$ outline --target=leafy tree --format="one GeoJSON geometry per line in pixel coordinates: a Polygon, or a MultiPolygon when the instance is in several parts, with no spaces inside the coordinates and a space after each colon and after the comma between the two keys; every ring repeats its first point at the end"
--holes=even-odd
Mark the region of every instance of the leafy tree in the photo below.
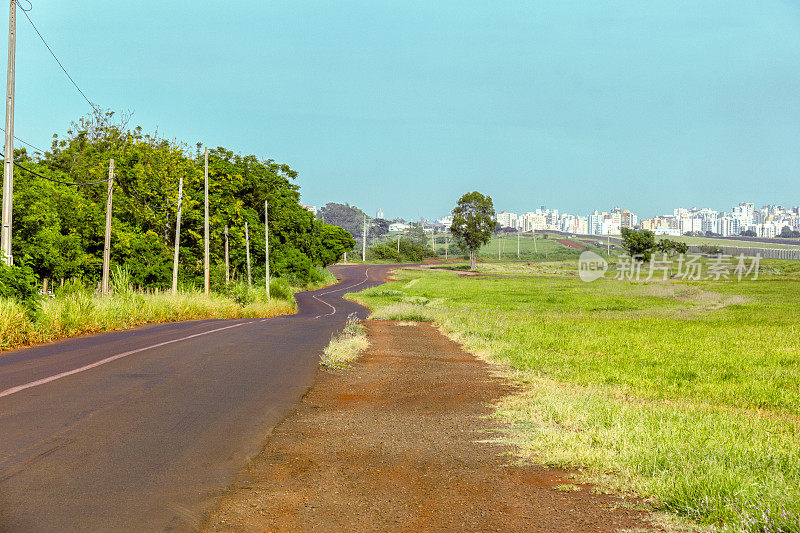
{"type": "MultiPolygon", "coordinates": [[[[94,285],[101,277],[107,183],[85,184],[107,178],[109,159],[114,159],[116,172],[112,218],[111,264],[124,265],[134,286],[170,286],[179,178],[184,180],[179,271],[182,285],[203,284],[203,157],[198,143],[196,152],[181,143],[146,135],[141,128],[127,128],[129,118],[109,112],[89,115],[72,124],[64,136],[54,136],[50,151],[31,159],[25,150],[15,151],[15,159],[34,172],[15,171],[13,255],[18,262],[31,265],[35,278],[73,278],[94,285]],[[55,184],[51,179],[79,185],[55,184]]],[[[229,226],[231,268],[234,273],[245,271],[245,221],[249,225],[254,275],[264,275],[264,199],[269,201],[271,275],[290,276],[302,283],[319,277],[314,265],[328,265],[355,242],[345,232],[319,221],[299,204],[300,194],[295,172],[287,165],[218,147],[209,150],[209,187],[211,267],[215,272],[224,262],[224,227],[229,226]]]]}
{"type": "Polygon", "coordinates": [[[422,225],[415,222],[410,224],[408,229],[406,232],[406,238],[415,243],[420,244],[426,244],[428,240],[422,225]]]}
{"type": "Polygon", "coordinates": [[[744,230],[739,234],[742,236],[752,237],[756,237],[757,236],[755,231],[753,230],[744,230]]]}
{"type": "Polygon", "coordinates": [[[789,226],[783,226],[782,230],[778,236],[778,237],[783,238],[795,238],[800,237],[800,232],[792,230],[789,226]]]}
{"type": "Polygon", "coordinates": [[[688,251],[688,246],[686,243],[674,241],[667,239],[662,239],[657,242],[653,249],[668,255],[682,254],[686,254],[688,251]]]}
{"type": "Polygon", "coordinates": [[[363,222],[366,215],[361,209],[346,203],[342,204],[331,202],[319,209],[319,217],[323,219],[326,223],[335,225],[345,229],[358,241],[362,238],[363,222]]]}
{"type": "Polygon", "coordinates": [[[491,197],[486,196],[476,191],[465,194],[461,197],[452,212],[453,220],[450,231],[460,248],[469,252],[470,262],[470,267],[473,271],[476,267],[477,252],[481,246],[488,243],[496,224],[495,213],[491,197]]]}
{"type": "Polygon", "coordinates": [[[372,228],[373,234],[377,237],[388,234],[389,232],[389,227],[390,223],[384,219],[374,219],[372,222],[372,228]]]}
{"type": "Polygon", "coordinates": [[[628,253],[632,257],[636,257],[637,259],[645,262],[651,259],[652,252],[656,245],[654,233],[648,230],[640,230],[623,227],[621,230],[622,239],[623,241],[622,246],[628,253]]]}

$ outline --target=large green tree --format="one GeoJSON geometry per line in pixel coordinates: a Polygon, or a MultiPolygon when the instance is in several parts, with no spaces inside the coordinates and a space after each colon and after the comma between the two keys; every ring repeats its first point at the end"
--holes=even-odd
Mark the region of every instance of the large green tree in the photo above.
{"type": "Polygon", "coordinates": [[[481,246],[489,242],[495,225],[495,212],[491,198],[476,191],[465,194],[461,197],[452,212],[453,221],[450,230],[460,248],[469,252],[471,270],[476,268],[477,253],[481,246]]]}
{"type": "Polygon", "coordinates": [[[648,230],[640,230],[621,227],[622,246],[633,259],[646,262],[651,260],[652,253],[656,246],[655,237],[653,232],[648,230]]]}

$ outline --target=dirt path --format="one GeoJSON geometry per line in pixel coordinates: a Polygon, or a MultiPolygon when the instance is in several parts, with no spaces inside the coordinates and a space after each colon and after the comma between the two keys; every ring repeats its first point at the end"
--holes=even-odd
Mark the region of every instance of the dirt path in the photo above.
{"type": "Polygon", "coordinates": [[[640,512],[620,507],[618,497],[594,494],[589,486],[580,486],[580,491],[562,492],[554,487],[575,483],[562,470],[514,466],[502,446],[481,441],[491,438],[498,423],[486,418],[491,411],[486,405],[511,392],[509,386],[491,376],[490,367],[463,350],[428,324],[406,325],[385,321],[367,321],[371,346],[353,369],[343,372],[322,372],[296,412],[277,427],[261,452],[205,523],[206,531],[534,531],[614,531],[647,527],[640,512]]]}

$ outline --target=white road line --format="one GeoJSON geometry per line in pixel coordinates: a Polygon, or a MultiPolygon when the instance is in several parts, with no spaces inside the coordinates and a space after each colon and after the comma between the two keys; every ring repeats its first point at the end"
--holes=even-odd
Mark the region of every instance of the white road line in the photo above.
{"type": "Polygon", "coordinates": [[[251,321],[219,328],[203,332],[137,349],[117,354],[88,365],[31,382],[4,390],[0,393],[0,397],[8,396],[24,390],[45,384],[65,377],[98,367],[105,364],[128,356],[133,354],[201,336],[216,332],[254,323],[256,321],[251,321]]]}
{"type": "MultiPolygon", "coordinates": [[[[365,278],[360,282],[354,285],[338,289],[331,290],[318,295],[320,296],[352,289],[365,283],[369,280],[368,275],[371,268],[367,268],[365,271],[365,278]]],[[[334,315],[337,311],[335,307],[329,303],[324,301],[320,299],[315,295],[312,294],[312,297],[317,300],[334,310],[327,314],[314,316],[314,320],[324,316],[330,316],[334,315]]]]}

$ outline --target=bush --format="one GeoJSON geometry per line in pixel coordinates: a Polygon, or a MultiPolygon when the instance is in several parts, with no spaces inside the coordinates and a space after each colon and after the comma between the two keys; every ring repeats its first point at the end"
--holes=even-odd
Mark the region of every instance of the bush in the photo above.
{"type": "Polygon", "coordinates": [[[417,242],[413,242],[403,238],[400,243],[400,252],[398,253],[396,243],[384,243],[376,245],[368,249],[367,257],[371,259],[401,262],[420,262],[425,258],[437,256],[432,249],[425,244],[417,242]]]}
{"type": "Polygon", "coordinates": [[[713,245],[702,245],[698,247],[698,248],[701,253],[709,255],[719,255],[723,253],[723,251],[720,247],[713,245]]]}
{"type": "Polygon", "coordinates": [[[38,306],[38,294],[35,277],[32,269],[27,266],[8,266],[3,263],[0,267],[0,297],[13,299],[22,304],[30,310],[38,306]]]}
{"type": "Polygon", "coordinates": [[[289,282],[292,286],[304,286],[314,282],[321,281],[320,275],[314,267],[309,257],[296,249],[292,248],[277,249],[271,259],[270,269],[271,274],[278,273],[289,282]]]}

